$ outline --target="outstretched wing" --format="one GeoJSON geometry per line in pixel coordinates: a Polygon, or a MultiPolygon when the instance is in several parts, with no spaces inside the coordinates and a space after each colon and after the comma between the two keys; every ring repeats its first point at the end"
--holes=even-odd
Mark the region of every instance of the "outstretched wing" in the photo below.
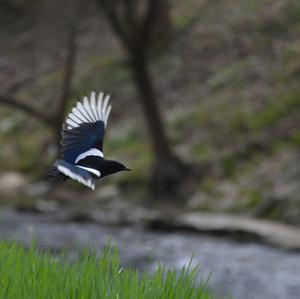
{"type": "Polygon", "coordinates": [[[61,155],[64,160],[69,163],[76,164],[82,159],[88,156],[96,156],[103,157],[103,141],[105,133],[105,130],[111,109],[111,105],[109,105],[109,95],[104,96],[103,92],[99,94],[96,100],[96,93],[92,91],[90,98],[84,97],[82,102],[78,102],[77,104],[68,115],[63,126],[61,146],[61,155]]]}

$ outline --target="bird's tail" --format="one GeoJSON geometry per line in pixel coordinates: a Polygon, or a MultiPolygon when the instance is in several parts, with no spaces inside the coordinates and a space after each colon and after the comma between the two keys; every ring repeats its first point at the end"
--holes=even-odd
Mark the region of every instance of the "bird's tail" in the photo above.
{"type": "Polygon", "coordinates": [[[59,182],[63,182],[67,180],[68,178],[67,176],[62,173],[58,170],[56,165],[53,165],[46,173],[46,177],[51,180],[54,180],[59,182]]]}
{"type": "Polygon", "coordinates": [[[56,163],[52,167],[47,174],[48,178],[53,179],[57,181],[63,182],[69,178],[82,184],[92,189],[93,191],[95,188],[95,181],[88,169],[84,167],[75,165],[62,160],[59,160],[55,162],[56,163]]]}

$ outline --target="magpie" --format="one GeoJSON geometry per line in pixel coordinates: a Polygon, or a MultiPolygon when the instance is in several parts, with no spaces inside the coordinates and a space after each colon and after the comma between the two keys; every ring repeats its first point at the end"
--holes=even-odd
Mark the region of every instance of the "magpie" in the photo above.
{"type": "Polygon", "coordinates": [[[118,161],[104,159],[103,150],[103,142],[108,119],[111,109],[109,102],[110,96],[100,92],[97,96],[96,92],[91,92],[90,97],[84,96],[82,101],[78,101],[71,111],[68,115],[62,129],[61,150],[61,159],[56,161],[48,175],[58,181],[65,181],[69,178],[82,184],[94,190],[96,180],[117,172],[131,170],[127,167],[118,161]]]}

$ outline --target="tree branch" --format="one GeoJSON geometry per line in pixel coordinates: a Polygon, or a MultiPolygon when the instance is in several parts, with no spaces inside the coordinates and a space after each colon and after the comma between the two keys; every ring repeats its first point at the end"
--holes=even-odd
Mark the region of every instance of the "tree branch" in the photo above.
{"type": "Polygon", "coordinates": [[[133,43],[130,33],[129,35],[128,25],[124,26],[124,24],[122,24],[121,19],[117,12],[118,5],[117,1],[105,0],[97,0],[98,4],[99,3],[103,10],[104,14],[105,15],[112,26],[113,29],[117,34],[127,49],[131,49],[135,47],[134,42],[133,43]],[[126,30],[127,27],[127,32],[126,30]]]}
{"type": "Polygon", "coordinates": [[[38,120],[42,122],[48,126],[52,125],[53,118],[48,116],[47,114],[42,113],[42,112],[35,109],[31,106],[21,102],[8,95],[0,95],[0,105],[4,105],[13,107],[26,113],[32,116],[38,120]]]}
{"type": "Polygon", "coordinates": [[[16,3],[15,3],[11,1],[6,0],[2,0],[1,2],[0,0],[0,8],[9,12],[13,12],[18,14],[22,12],[22,7],[16,3]]]}

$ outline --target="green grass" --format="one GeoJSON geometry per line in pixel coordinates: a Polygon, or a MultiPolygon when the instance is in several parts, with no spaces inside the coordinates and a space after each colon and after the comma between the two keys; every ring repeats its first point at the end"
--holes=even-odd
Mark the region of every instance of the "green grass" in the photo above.
{"type": "Polygon", "coordinates": [[[118,251],[114,249],[108,248],[98,255],[86,250],[77,261],[70,261],[66,252],[55,258],[49,253],[39,251],[34,244],[28,249],[13,242],[2,242],[0,244],[0,298],[20,299],[50,298],[61,299],[72,298],[76,299],[83,298],[112,298],[126,298],[130,299],[141,298],[163,298],[167,299],[176,298],[180,299],[189,298],[216,298],[207,288],[207,282],[200,283],[198,267],[194,268],[190,265],[181,269],[181,271],[167,270],[163,266],[159,267],[153,275],[146,273],[141,273],[134,269],[121,267],[118,251]]]}
{"type": "Polygon", "coordinates": [[[294,133],[291,139],[292,146],[293,145],[297,147],[300,147],[300,131],[298,131],[294,133]]]}

